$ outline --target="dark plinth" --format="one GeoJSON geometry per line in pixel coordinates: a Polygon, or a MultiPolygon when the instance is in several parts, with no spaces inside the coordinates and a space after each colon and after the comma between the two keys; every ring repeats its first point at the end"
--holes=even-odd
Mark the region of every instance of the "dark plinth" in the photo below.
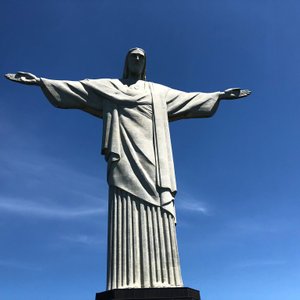
{"type": "Polygon", "coordinates": [[[147,299],[156,300],[200,300],[200,295],[199,291],[189,288],[151,288],[129,289],[119,289],[111,290],[99,293],[96,294],[95,300],[149,300],[147,299]]]}

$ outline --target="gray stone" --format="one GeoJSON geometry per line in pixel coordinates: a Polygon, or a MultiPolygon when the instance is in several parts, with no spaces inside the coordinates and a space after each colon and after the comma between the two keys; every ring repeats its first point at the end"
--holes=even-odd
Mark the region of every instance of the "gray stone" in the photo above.
{"type": "Polygon", "coordinates": [[[176,191],[176,185],[169,129],[169,122],[189,118],[211,117],[215,112],[221,99],[238,99],[249,95],[250,91],[237,88],[227,90],[223,92],[205,93],[187,93],[158,84],[146,81],[146,56],[144,50],[137,48],[132,48],[127,55],[122,79],[89,79],[78,81],[52,80],[38,77],[26,72],[5,75],[8,79],[24,84],[40,86],[51,104],[59,108],[72,109],[79,109],[92,115],[103,119],[102,153],[108,163],[109,207],[107,276],[107,289],[179,287],[183,286],[180,268],[176,234],[176,218],[174,202],[176,191]]]}

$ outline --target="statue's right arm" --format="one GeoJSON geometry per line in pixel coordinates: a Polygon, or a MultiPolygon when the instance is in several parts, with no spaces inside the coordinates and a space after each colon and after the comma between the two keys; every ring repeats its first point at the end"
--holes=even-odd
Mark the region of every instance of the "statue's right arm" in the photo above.
{"type": "Polygon", "coordinates": [[[12,73],[5,74],[5,77],[10,80],[19,83],[29,85],[36,85],[40,86],[41,83],[41,79],[36,76],[35,75],[28,72],[22,72],[20,71],[15,74],[10,74],[12,73]]]}
{"type": "Polygon", "coordinates": [[[16,82],[23,84],[30,85],[35,85],[40,86],[43,92],[51,104],[58,108],[73,109],[79,109],[87,112],[93,115],[98,117],[102,117],[103,104],[103,100],[100,96],[95,94],[91,88],[87,84],[88,80],[78,81],[54,80],[43,78],[39,78],[33,74],[26,72],[18,72],[15,74],[6,74],[5,77],[10,80],[16,82]]]}
{"type": "Polygon", "coordinates": [[[6,74],[5,77],[10,80],[23,84],[30,85],[35,85],[40,86],[43,92],[51,104],[58,108],[75,109],[79,109],[87,112],[95,116],[100,117],[102,116],[103,104],[102,98],[94,93],[92,89],[87,86],[88,80],[78,81],[54,80],[43,78],[39,78],[31,73],[25,72],[18,72],[15,74],[6,74]]]}

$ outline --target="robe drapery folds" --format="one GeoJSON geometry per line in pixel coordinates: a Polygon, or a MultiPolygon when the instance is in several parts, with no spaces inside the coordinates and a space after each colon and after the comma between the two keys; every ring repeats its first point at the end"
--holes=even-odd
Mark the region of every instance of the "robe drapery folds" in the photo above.
{"type": "Polygon", "coordinates": [[[191,118],[211,117],[217,108],[220,93],[187,93],[169,88],[165,86],[140,80],[129,86],[116,79],[99,79],[76,81],[49,80],[42,78],[42,90],[53,105],[59,108],[77,108],[103,119],[102,153],[106,158],[108,165],[107,180],[110,187],[110,198],[108,256],[108,271],[107,288],[182,286],[175,230],[168,222],[173,222],[174,227],[176,220],[174,202],[176,191],[176,184],[168,121],[191,118]],[[130,249],[129,244],[124,248],[121,256],[113,249],[124,242],[124,235],[129,237],[136,238],[140,243],[134,247],[141,249],[150,247],[150,240],[155,241],[150,235],[156,233],[152,230],[146,234],[142,230],[145,220],[151,221],[147,226],[166,223],[163,228],[168,231],[163,238],[170,237],[170,251],[161,252],[161,241],[157,244],[154,252],[149,248],[146,256],[141,254],[131,261],[127,254],[130,249]],[[136,218],[139,227],[138,236],[134,236],[134,232],[125,232],[115,224],[115,220],[132,225],[132,220],[127,220],[128,214],[120,221],[120,203],[125,207],[138,207],[136,218]],[[161,262],[166,255],[166,260],[174,263],[167,265],[161,265],[154,270],[144,267],[150,263],[151,253],[156,253],[154,257],[161,262]],[[131,268],[125,269],[129,265],[139,274],[134,282],[131,268]],[[159,274],[162,269],[170,275],[159,274]],[[140,264],[140,270],[135,269],[140,264]],[[123,272],[121,277],[119,269],[123,272]]]}
{"type": "Polygon", "coordinates": [[[179,287],[183,286],[180,267],[176,234],[176,228],[173,216],[161,207],[149,204],[116,187],[110,187],[108,250],[107,289],[126,288],[141,288],[179,287]]]}

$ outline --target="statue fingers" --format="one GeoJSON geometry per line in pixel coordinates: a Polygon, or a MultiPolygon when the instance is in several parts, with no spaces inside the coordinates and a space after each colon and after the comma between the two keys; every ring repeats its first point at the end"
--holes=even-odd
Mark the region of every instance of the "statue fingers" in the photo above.
{"type": "Polygon", "coordinates": [[[34,75],[30,73],[24,72],[17,72],[16,74],[12,73],[5,74],[5,77],[10,80],[16,82],[29,85],[33,85],[38,84],[38,78],[34,75]]]}
{"type": "Polygon", "coordinates": [[[229,93],[240,91],[241,89],[237,87],[233,88],[229,88],[224,91],[227,92],[231,92],[229,93]]]}
{"type": "Polygon", "coordinates": [[[16,78],[25,77],[23,76],[28,76],[29,75],[30,77],[31,74],[27,72],[19,71],[15,74],[16,78]]]}
{"type": "Polygon", "coordinates": [[[14,73],[8,73],[4,75],[6,76],[5,77],[10,80],[12,81],[19,82],[21,83],[22,81],[20,74],[19,76],[17,72],[16,74],[14,73]]]}
{"type": "Polygon", "coordinates": [[[239,96],[239,98],[245,97],[251,94],[251,91],[249,90],[241,90],[239,96]]]}

